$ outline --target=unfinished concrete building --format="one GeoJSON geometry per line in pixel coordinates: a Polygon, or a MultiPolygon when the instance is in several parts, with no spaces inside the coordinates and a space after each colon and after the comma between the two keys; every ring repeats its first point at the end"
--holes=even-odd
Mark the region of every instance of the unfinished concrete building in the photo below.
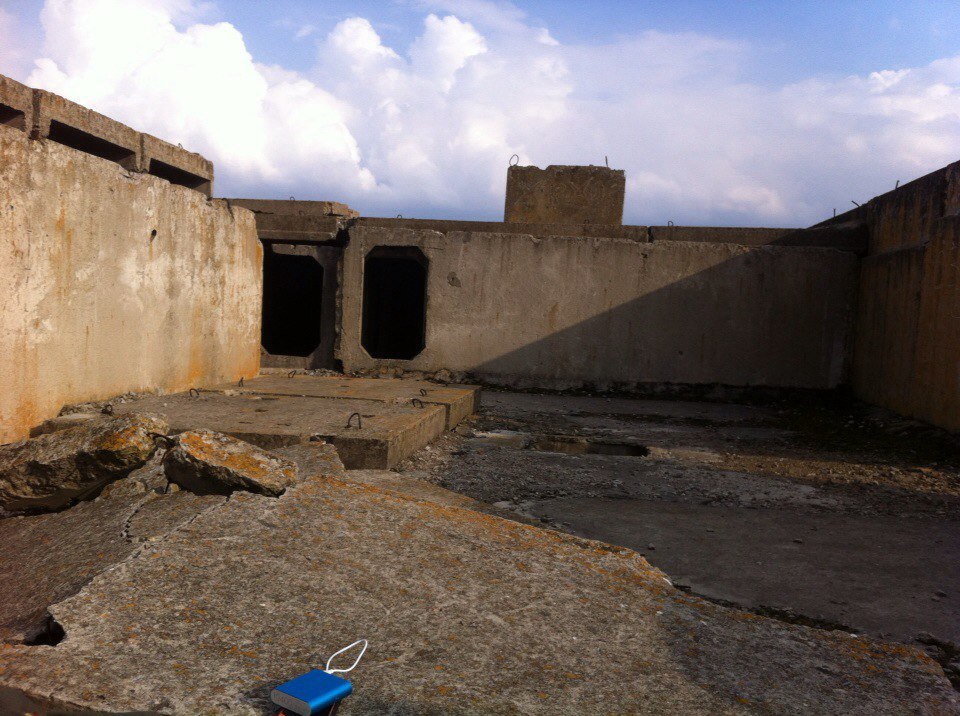
{"type": "Polygon", "coordinates": [[[213,165],[202,157],[49,93],[0,76],[0,352],[0,579],[0,710],[269,713],[269,691],[360,634],[374,643],[345,713],[958,713],[960,639],[960,458],[960,163],[950,165],[808,229],[623,225],[625,173],[605,167],[509,167],[503,223],[366,217],[339,202],[213,198],[213,165]],[[846,583],[835,575],[872,563],[846,583]]]}

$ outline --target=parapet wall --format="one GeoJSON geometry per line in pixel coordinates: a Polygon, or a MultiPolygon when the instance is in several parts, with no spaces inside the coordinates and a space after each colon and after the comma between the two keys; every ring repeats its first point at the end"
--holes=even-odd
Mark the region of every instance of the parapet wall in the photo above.
{"type": "Polygon", "coordinates": [[[139,132],[119,122],[50,92],[30,88],[0,74],[0,124],[28,133],[33,139],[48,139],[80,151],[109,160],[132,172],[142,172],[197,191],[209,197],[213,190],[213,163],[201,156],[147,134],[139,132]]]}
{"type": "Polygon", "coordinates": [[[256,375],[259,360],[262,254],[252,213],[153,176],[123,170],[113,161],[48,140],[33,141],[19,128],[0,125],[0,356],[0,442],[23,438],[32,426],[56,414],[63,404],[108,398],[129,391],[177,391],[256,375]]]}
{"type": "Polygon", "coordinates": [[[516,387],[629,389],[653,383],[832,388],[846,380],[858,260],[853,253],[821,248],[747,247],[731,244],[658,241],[646,243],[625,239],[555,237],[366,227],[352,226],[343,267],[344,286],[353,288],[342,295],[342,326],[338,355],[347,370],[402,369],[429,372],[445,369],[491,383],[516,387]],[[374,359],[361,345],[365,259],[375,247],[415,247],[427,261],[425,348],[411,360],[374,359]]]}
{"type": "Polygon", "coordinates": [[[852,383],[854,391],[862,399],[954,431],[960,431],[960,161],[878,197],[856,209],[818,226],[863,225],[869,233],[870,252],[861,264],[852,383]]]}

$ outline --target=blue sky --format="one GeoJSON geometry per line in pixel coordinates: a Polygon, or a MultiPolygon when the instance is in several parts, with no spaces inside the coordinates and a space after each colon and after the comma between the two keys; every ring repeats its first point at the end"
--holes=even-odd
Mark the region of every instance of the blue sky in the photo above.
{"type": "MultiPolygon", "coordinates": [[[[882,68],[920,66],[960,50],[960,3],[954,1],[848,0],[725,2],[714,0],[698,0],[594,2],[562,0],[539,0],[515,3],[530,24],[549,28],[552,35],[563,44],[603,43],[610,38],[650,29],[673,33],[690,31],[750,43],[755,60],[745,67],[746,75],[759,82],[790,82],[818,74],[863,74],[882,68]]],[[[225,15],[243,31],[256,55],[264,60],[306,70],[315,57],[313,42],[289,42],[288,28],[314,25],[321,30],[354,15],[367,17],[388,44],[405,46],[420,32],[424,8],[430,8],[430,3],[367,1],[304,2],[300,0],[275,0],[269,3],[232,0],[225,15]]]]}
{"type": "Polygon", "coordinates": [[[196,0],[0,0],[0,71],[68,96],[133,125],[203,152],[216,162],[218,194],[345,200],[366,214],[493,219],[501,217],[506,163],[514,152],[527,164],[610,162],[628,172],[626,216],[628,222],[804,226],[960,157],[960,2],[589,2],[468,0],[208,2],[196,0]]]}

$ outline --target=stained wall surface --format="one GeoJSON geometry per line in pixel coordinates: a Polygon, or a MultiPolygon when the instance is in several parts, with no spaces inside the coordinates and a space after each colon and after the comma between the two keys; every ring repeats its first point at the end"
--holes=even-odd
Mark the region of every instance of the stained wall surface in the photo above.
{"type": "Polygon", "coordinates": [[[835,221],[864,224],[869,232],[870,254],[861,261],[852,385],[857,395],[865,400],[953,431],[960,431],[960,163],[955,163],[874,199],[835,221]]]}
{"type": "Polygon", "coordinates": [[[846,378],[858,261],[853,253],[821,248],[747,247],[730,244],[658,241],[648,244],[626,239],[536,237],[525,235],[368,228],[352,226],[343,266],[344,286],[363,286],[364,257],[377,246],[419,247],[428,260],[425,349],[412,360],[373,360],[361,346],[362,290],[343,292],[342,329],[338,355],[347,371],[397,367],[411,370],[464,372],[475,379],[516,387],[628,389],[638,384],[666,383],[833,388],[846,378]]]}
{"type": "Polygon", "coordinates": [[[150,175],[126,171],[113,162],[44,139],[32,141],[23,131],[0,125],[0,356],[0,443],[24,437],[32,426],[56,414],[63,404],[111,397],[129,391],[180,390],[253,376],[259,368],[262,255],[252,213],[150,175]]]}

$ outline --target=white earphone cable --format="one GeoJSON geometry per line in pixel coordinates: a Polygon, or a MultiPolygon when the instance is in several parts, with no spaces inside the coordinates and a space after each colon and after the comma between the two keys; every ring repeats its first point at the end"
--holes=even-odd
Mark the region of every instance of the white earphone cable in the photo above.
{"type": "Polygon", "coordinates": [[[360,639],[336,652],[329,657],[324,671],[329,674],[340,673],[346,673],[351,671],[358,665],[368,646],[368,639],[360,639]],[[360,644],[364,644],[362,649],[351,666],[346,669],[331,669],[330,665],[335,657],[355,647],[360,644]]]}

